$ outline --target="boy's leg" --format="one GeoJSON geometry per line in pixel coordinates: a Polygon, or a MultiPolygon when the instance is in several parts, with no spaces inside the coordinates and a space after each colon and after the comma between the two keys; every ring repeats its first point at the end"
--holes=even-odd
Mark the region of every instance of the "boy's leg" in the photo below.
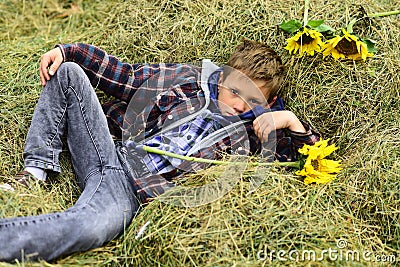
{"type": "Polygon", "coordinates": [[[42,259],[49,261],[74,252],[84,251],[101,246],[125,231],[139,209],[139,203],[135,197],[135,193],[132,187],[132,182],[126,176],[123,170],[113,169],[106,169],[102,174],[94,172],[88,180],[87,185],[79,200],[75,205],[64,212],[60,212],[35,216],[0,219],[0,261],[6,261],[11,262],[17,259],[33,260],[42,259]]]}
{"type": "Polygon", "coordinates": [[[0,260],[7,261],[29,257],[51,260],[62,255],[97,247],[112,239],[123,231],[130,222],[139,208],[132,177],[125,172],[121,163],[122,157],[118,157],[116,149],[107,128],[107,123],[97,98],[86,76],[80,67],[73,63],[64,63],[43,90],[34,114],[31,127],[28,134],[25,150],[25,164],[54,171],[60,171],[58,157],[62,147],[60,138],[63,132],[67,128],[67,140],[70,150],[75,171],[80,185],[83,191],[76,204],[64,212],[27,217],[0,219],[0,260]]]}
{"type": "Polygon", "coordinates": [[[76,63],[67,62],[62,64],[56,74],[43,89],[35,110],[25,143],[24,154],[25,166],[36,167],[60,173],[59,156],[63,146],[61,138],[64,132],[67,131],[67,140],[74,168],[81,188],[83,188],[86,176],[93,168],[103,168],[108,165],[107,161],[115,162],[116,158],[109,154],[110,150],[114,149],[114,145],[107,127],[107,123],[96,95],[86,75],[76,63]]]}

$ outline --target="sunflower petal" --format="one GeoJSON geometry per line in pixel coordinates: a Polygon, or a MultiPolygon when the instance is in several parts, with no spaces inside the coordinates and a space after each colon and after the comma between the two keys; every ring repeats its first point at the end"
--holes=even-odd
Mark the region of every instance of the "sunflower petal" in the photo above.
{"type": "Polygon", "coordinates": [[[306,184],[314,183],[321,184],[329,182],[333,180],[342,169],[340,161],[325,159],[325,157],[329,155],[334,151],[338,149],[334,144],[328,145],[329,139],[324,140],[322,139],[313,145],[304,145],[300,150],[299,148],[299,153],[303,154],[308,156],[304,163],[304,165],[301,170],[296,171],[297,175],[305,177],[304,182],[306,184]]]}
{"type": "Polygon", "coordinates": [[[301,31],[299,31],[293,36],[287,39],[287,46],[285,47],[289,52],[290,54],[294,54],[298,53],[300,57],[304,56],[306,54],[312,56],[317,52],[321,52],[321,47],[323,44],[321,37],[323,37],[321,33],[315,30],[304,27],[301,31]]]}

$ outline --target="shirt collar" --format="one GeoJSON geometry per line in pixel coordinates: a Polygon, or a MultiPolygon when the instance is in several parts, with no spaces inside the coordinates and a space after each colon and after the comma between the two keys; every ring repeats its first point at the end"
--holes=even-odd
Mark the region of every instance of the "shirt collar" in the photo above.
{"type": "Polygon", "coordinates": [[[218,97],[218,85],[219,79],[223,69],[224,68],[220,67],[209,76],[208,81],[208,85],[210,93],[210,96],[212,100],[216,101],[218,97]]]}

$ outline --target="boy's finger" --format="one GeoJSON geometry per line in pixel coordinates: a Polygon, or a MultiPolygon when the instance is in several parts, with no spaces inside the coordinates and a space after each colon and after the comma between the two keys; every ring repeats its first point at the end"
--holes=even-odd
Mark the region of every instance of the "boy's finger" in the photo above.
{"type": "Polygon", "coordinates": [[[46,58],[47,57],[43,57],[40,63],[40,73],[41,77],[43,77],[42,83],[45,82],[50,79],[50,77],[48,73],[47,68],[49,66],[50,62],[51,61],[46,58]]]}
{"type": "Polygon", "coordinates": [[[62,62],[61,60],[57,59],[56,59],[50,67],[49,70],[49,75],[52,76],[53,76],[58,69],[62,62]]]}
{"type": "Polygon", "coordinates": [[[41,84],[43,86],[45,86],[46,82],[46,81],[42,73],[42,71],[39,71],[41,84]]]}
{"type": "Polygon", "coordinates": [[[254,122],[253,120],[253,129],[255,133],[259,138],[260,136],[260,127],[259,123],[255,120],[254,122]]]}
{"type": "Polygon", "coordinates": [[[261,135],[262,139],[263,142],[267,142],[268,140],[268,136],[270,132],[270,128],[269,125],[265,125],[262,129],[261,135]]]}

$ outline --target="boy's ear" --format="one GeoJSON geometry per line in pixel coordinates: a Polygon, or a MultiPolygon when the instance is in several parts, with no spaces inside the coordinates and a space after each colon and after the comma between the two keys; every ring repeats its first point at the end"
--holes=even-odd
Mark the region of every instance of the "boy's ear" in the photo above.
{"type": "Polygon", "coordinates": [[[270,108],[275,102],[277,100],[277,96],[275,96],[271,99],[269,99],[267,104],[266,108],[270,108]]]}
{"type": "Polygon", "coordinates": [[[224,74],[223,69],[220,73],[219,80],[218,78],[218,83],[221,83],[223,80],[224,74]]]}

